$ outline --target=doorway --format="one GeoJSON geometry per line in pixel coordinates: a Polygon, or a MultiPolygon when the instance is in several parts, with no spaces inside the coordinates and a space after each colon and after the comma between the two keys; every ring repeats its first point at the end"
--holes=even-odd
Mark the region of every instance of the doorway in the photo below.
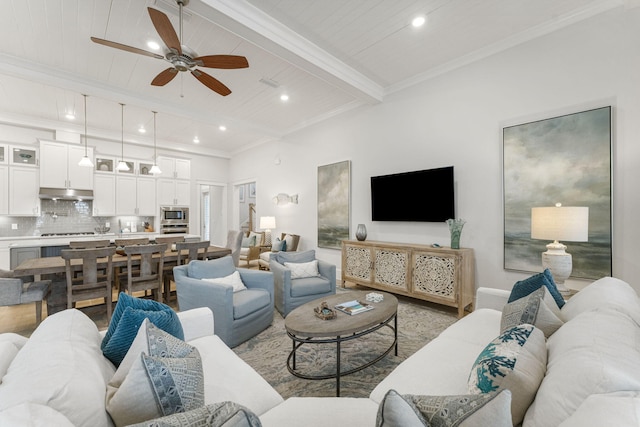
{"type": "Polygon", "coordinates": [[[200,222],[199,227],[200,235],[203,240],[209,240],[212,245],[225,247],[226,243],[227,224],[226,211],[226,186],[215,184],[199,184],[199,202],[200,222]]]}

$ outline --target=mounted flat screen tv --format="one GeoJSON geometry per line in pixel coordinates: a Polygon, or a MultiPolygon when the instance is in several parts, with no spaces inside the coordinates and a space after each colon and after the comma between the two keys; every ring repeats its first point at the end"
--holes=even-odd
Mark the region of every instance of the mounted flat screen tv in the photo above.
{"type": "Polygon", "coordinates": [[[438,222],[443,222],[450,218],[455,218],[454,195],[454,166],[440,168],[371,177],[371,195],[372,221],[438,222]]]}

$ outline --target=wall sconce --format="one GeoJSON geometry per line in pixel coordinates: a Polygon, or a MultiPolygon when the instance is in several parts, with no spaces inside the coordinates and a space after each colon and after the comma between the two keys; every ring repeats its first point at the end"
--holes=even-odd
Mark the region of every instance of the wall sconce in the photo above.
{"type": "Polygon", "coordinates": [[[298,196],[297,194],[291,195],[291,196],[285,193],[279,193],[278,195],[273,198],[273,202],[278,206],[282,206],[290,204],[298,204],[298,196]]]}

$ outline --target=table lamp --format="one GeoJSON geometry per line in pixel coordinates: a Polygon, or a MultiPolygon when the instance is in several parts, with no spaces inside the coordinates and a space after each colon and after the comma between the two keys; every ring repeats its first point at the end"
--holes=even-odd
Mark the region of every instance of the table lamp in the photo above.
{"type": "Polygon", "coordinates": [[[265,230],[265,236],[264,245],[269,247],[272,243],[271,232],[272,229],[275,229],[276,225],[275,217],[271,216],[263,216],[265,217],[260,217],[259,228],[265,230]]]}
{"type": "Polygon", "coordinates": [[[544,268],[549,268],[560,292],[570,292],[563,283],[571,275],[572,267],[572,255],[564,251],[568,247],[558,241],[584,242],[588,241],[588,207],[562,207],[559,202],[555,207],[533,207],[531,215],[531,239],[554,240],[546,246],[547,251],[542,254],[542,264],[544,268]]]}

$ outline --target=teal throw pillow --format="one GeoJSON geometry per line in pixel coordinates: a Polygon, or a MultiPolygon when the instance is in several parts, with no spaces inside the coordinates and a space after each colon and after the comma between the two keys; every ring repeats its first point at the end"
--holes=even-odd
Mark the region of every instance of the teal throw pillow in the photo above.
{"type": "Polygon", "coordinates": [[[545,269],[543,273],[536,274],[526,279],[516,282],[509,297],[508,302],[512,302],[528,295],[542,286],[546,286],[549,292],[557,304],[558,308],[562,308],[565,303],[563,298],[556,285],[552,275],[549,269],[545,269]]]}
{"type": "Polygon", "coordinates": [[[287,243],[284,239],[282,242],[281,249],[281,251],[286,252],[287,250],[287,243]]]}
{"type": "Polygon", "coordinates": [[[154,325],[179,339],[184,340],[184,333],[179,319],[175,311],[165,304],[156,301],[132,297],[124,293],[120,293],[109,327],[101,344],[103,353],[114,365],[118,366],[126,354],[138,331],[145,318],[149,319],[154,325]]]}
{"type": "Polygon", "coordinates": [[[440,396],[400,395],[394,390],[389,390],[379,405],[376,422],[376,427],[447,427],[451,426],[462,427],[490,426],[495,427],[512,427],[511,406],[511,394],[509,390],[475,395],[440,396]]]}
{"type": "Polygon", "coordinates": [[[147,421],[129,426],[130,427],[238,427],[261,427],[261,423],[258,417],[249,409],[239,404],[229,401],[224,401],[211,404],[194,409],[189,411],[147,421]]]}

